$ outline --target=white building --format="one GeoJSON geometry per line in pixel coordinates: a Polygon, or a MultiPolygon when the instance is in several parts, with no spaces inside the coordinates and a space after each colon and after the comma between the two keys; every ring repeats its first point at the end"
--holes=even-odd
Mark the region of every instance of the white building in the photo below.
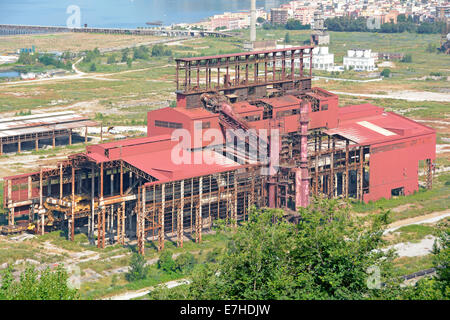
{"type": "Polygon", "coordinates": [[[351,69],[358,71],[375,71],[375,56],[371,51],[371,49],[351,49],[353,50],[348,50],[347,55],[343,59],[343,65],[346,70],[351,69]]]}
{"type": "MultiPolygon", "coordinates": [[[[334,67],[334,54],[330,53],[329,52],[328,47],[315,47],[313,50],[312,65],[312,69],[323,70],[328,71],[334,67]]],[[[304,64],[305,64],[305,68],[309,68],[310,61],[309,59],[305,59],[304,64]]]]}

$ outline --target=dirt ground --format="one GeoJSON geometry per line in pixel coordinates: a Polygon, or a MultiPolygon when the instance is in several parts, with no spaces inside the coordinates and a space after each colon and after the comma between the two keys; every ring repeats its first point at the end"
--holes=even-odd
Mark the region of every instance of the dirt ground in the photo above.
{"type": "Polygon", "coordinates": [[[3,36],[0,45],[0,54],[5,54],[15,52],[20,48],[25,46],[30,48],[34,45],[37,51],[65,51],[78,52],[86,50],[92,50],[96,48],[103,49],[133,45],[137,45],[162,38],[153,36],[112,35],[100,34],[68,33],[60,33],[59,34],[33,35],[3,36]]]}

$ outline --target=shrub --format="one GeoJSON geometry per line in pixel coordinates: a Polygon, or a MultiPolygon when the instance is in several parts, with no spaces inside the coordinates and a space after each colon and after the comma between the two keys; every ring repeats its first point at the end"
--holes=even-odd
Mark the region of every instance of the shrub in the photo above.
{"type": "Polygon", "coordinates": [[[158,268],[168,273],[172,273],[176,272],[177,268],[177,264],[175,262],[172,257],[172,253],[168,250],[164,250],[161,254],[157,264],[158,264],[158,268]]]}
{"type": "Polygon", "coordinates": [[[135,253],[131,258],[130,265],[130,269],[128,273],[126,275],[126,279],[130,282],[136,281],[138,280],[142,280],[146,278],[148,273],[148,267],[145,266],[146,261],[145,259],[141,254],[135,253]]]}
{"type": "Polygon", "coordinates": [[[187,252],[178,256],[175,261],[176,265],[176,270],[182,273],[185,273],[190,271],[193,269],[196,262],[195,258],[191,253],[187,252]]]}
{"type": "Polygon", "coordinates": [[[391,73],[390,69],[383,69],[381,73],[381,76],[385,77],[389,77],[391,73]]]}

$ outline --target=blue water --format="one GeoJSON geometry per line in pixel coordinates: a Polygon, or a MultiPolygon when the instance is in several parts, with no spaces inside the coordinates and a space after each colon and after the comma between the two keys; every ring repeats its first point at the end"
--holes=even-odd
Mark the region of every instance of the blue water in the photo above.
{"type": "MultiPolygon", "coordinates": [[[[210,16],[228,11],[235,12],[242,10],[250,10],[250,0],[0,0],[0,24],[12,24],[58,26],[65,26],[70,14],[67,13],[67,8],[71,5],[77,5],[81,12],[81,25],[86,24],[90,27],[119,28],[128,28],[145,27],[148,21],[163,21],[164,25],[170,25],[174,23],[189,22],[198,22],[210,16]]],[[[282,3],[286,3],[290,0],[257,0],[257,7],[269,9],[278,6],[282,3]]]]}
{"type": "Polygon", "coordinates": [[[8,71],[4,72],[0,72],[0,78],[12,78],[19,77],[20,75],[20,73],[15,71],[8,71]]]}

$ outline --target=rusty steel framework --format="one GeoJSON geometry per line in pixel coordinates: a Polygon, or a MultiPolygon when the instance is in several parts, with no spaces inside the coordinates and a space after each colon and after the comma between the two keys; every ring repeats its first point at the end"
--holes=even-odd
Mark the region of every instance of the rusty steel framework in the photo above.
{"type": "Polygon", "coordinates": [[[188,234],[198,242],[202,242],[202,230],[211,228],[214,220],[223,219],[231,225],[236,226],[238,221],[247,219],[250,208],[254,205],[259,207],[263,206],[263,190],[264,186],[263,179],[257,179],[259,166],[251,166],[242,169],[165,183],[151,183],[140,187],[138,200],[137,227],[138,248],[140,253],[144,253],[144,239],[149,236],[153,239],[158,239],[158,249],[163,250],[166,237],[176,238],[178,246],[183,247],[184,237],[188,234]]]}
{"type": "Polygon", "coordinates": [[[252,205],[261,206],[264,202],[262,198],[264,184],[263,179],[258,179],[260,165],[244,166],[240,169],[177,181],[163,183],[145,179],[130,170],[119,161],[97,164],[90,162],[82,155],[74,155],[67,161],[59,163],[58,168],[45,170],[41,168],[39,172],[17,180],[8,180],[6,187],[6,200],[9,205],[9,224],[14,225],[15,208],[29,208],[29,223],[34,225],[36,233],[41,234],[53,228],[67,228],[69,240],[74,240],[75,227],[87,223],[89,243],[94,243],[94,236],[97,235],[97,247],[105,248],[107,242],[125,244],[125,239],[137,238],[139,250],[143,254],[144,238],[158,239],[159,249],[163,249],[165,237],[171,238],[176,237],[178,245],[183,246],[184,237],[195,235],[196,242],[202,242],[202,233],[205,228],[210,229],[214,220],[225,219],[229,224],[237,225],[237,221],[245,220],[252,205]],[[11,202],[12,183],[20,189],[24,178],[27,182],[27,197],[21,201],[11,202]],[[68,207],[58,216],[54,216],[49,226],[49,210],[46,203],[57,203],[68,207]],[[79,196],[85,196],[85,204],[76,201],[79,196]],[[34,182],[39,183],[33,190],[34,182]]]}
{"type": "Polygon", "coordinates": [[[193,92],[209,92],[211,89],[220,90],[234,89],[254,85],[264,85],[298,81],[312,77],[311,68],[308,74],[304,76],[303,60],[306,55],[311,58],[310,51],[314,47],[310,46],[303,46],[284,49],[214,56],[210,57],[177,59],[176,79],[177,89],[186,93],[193,92]],[[216,82],[212,76],[212,72],[216,72],[216,82]],[[295,61],[300,61],[299,68],[296,67],[295,61]],[[231,74],[234,74],[234,79],[231,81],[231,74]],[[289,61],[289,67],[287,67],[287,61],[289,61]],[[281,64],[281,68],[277,66],[281,64]]]}
{"type": "MultiPolygon", "coordinates": [[[[252,138],[249,129],[269,127],[269,136],[254,140],[272,146],[272,128],[281,131],[279,149],[274,151],[279,159],[279,168],[268,175],[263,174],[261,169],[271,165],[254,160],[245,150],[238,150],[226,143],[214,146],[216,151],[232,163],[231,167],[216,165],[206,171],[178,172],[170,166],[154,161],[161,167],[143,166],[122,154],[122,147],[129,147],[145,165],[157,148],[152,148],[155,141],[169,148],[163,136],[155,135],[139,140],[110,147],[99,145],[85,153],[70,156],[56,167],[48,169],[41,168],[39,172],[7,178],[4,187],[4,204],[9,213],[9,227],[2,232],[31,229],[40,234],[53,229],[67,229],[68,238],[73,240],[77,227],[86,225],[89,241],[102,249],[109,243],[124,243],[137,238],[138,251],[144,255],[145,240],[157,241],[159,250],[163,250],[166,239],[174,240],[181,248],[186,238],[201,242],[203,232],[213,226],[214,221],[222,219],[235,228],[239,221],[246,220],[252,207],[281,208],[294,216],[299,208],[308,206],[310,196],[355,198],[363,202],[369,191],[371,165],[377,153],[399,149],[416,144],[416,141],[374,146],[350,140],[344,131],[328,130],[337,127],[338,97],[319,88],[311,88],[311,73],[304,75],[303,60],[312,56],[311,46],[284,49],[196,58],[178,59],[176,72],[177,94],[177,108],[184,118],[194,108],[206,108],[196,112],[211,118],[215,117],[221,129],[239,129],[247,134],[237,135],[251,150],[252,138]],[[249,108],[261,113],[242,118],[233,108],[233,99],[247,102],[249,108]],[[28,225],[24,228],[15,222],[15,215],[28,215],[28,225]],[[213,81],[212,73],[217,71],[217,82],[213,81]],[[277,95],[271,95],[268,90],[277,91],[277,95]],[[114,156],[120,147],[120,156],[114,156]]],[[[431,188],[434,165],[430,154],[426,153],[427,188],[431,188]]],[[[372,124],[376,131],[385,133],[385,129],[372,124]]],[[[267,148],[268,158],[272,151],[267,148]]]]}
{"type": "Polygon", "coordinates": [[[69,111],[70,112],[60,112],[43,115],[34,115],[0,119],[0,155],[4,154],[4,145],[17,144],[17,152],[21,154],[22,148],[22,143],[29,142],[34,142],[36,151],[39,151],[39,140],[51,140],[53,149],[56,145],[56,138],[61,137],[68,137],[69,145],[72,145],[73,129],[84,129],[84,142],[87,143],[88,139],[88,127],[96,126],[97,122],[93,121],[69,111]]]}
{"type": "Polygon", "coordinates": [[[178,100],[187,98],[186,108],[194,108],[199,106],[200,94],[211,92],[222,92],[228,95],[236,95],[242,98],[264,96],[268,85],[274,88],[292,89],[299,88],[303,90],[311,88],[312,69],[305,70],[303,61],[307,58],[312,61],[312,45],[282,49],[220,55],[208,57],[176,59],[176,84],[178,100]]]}

